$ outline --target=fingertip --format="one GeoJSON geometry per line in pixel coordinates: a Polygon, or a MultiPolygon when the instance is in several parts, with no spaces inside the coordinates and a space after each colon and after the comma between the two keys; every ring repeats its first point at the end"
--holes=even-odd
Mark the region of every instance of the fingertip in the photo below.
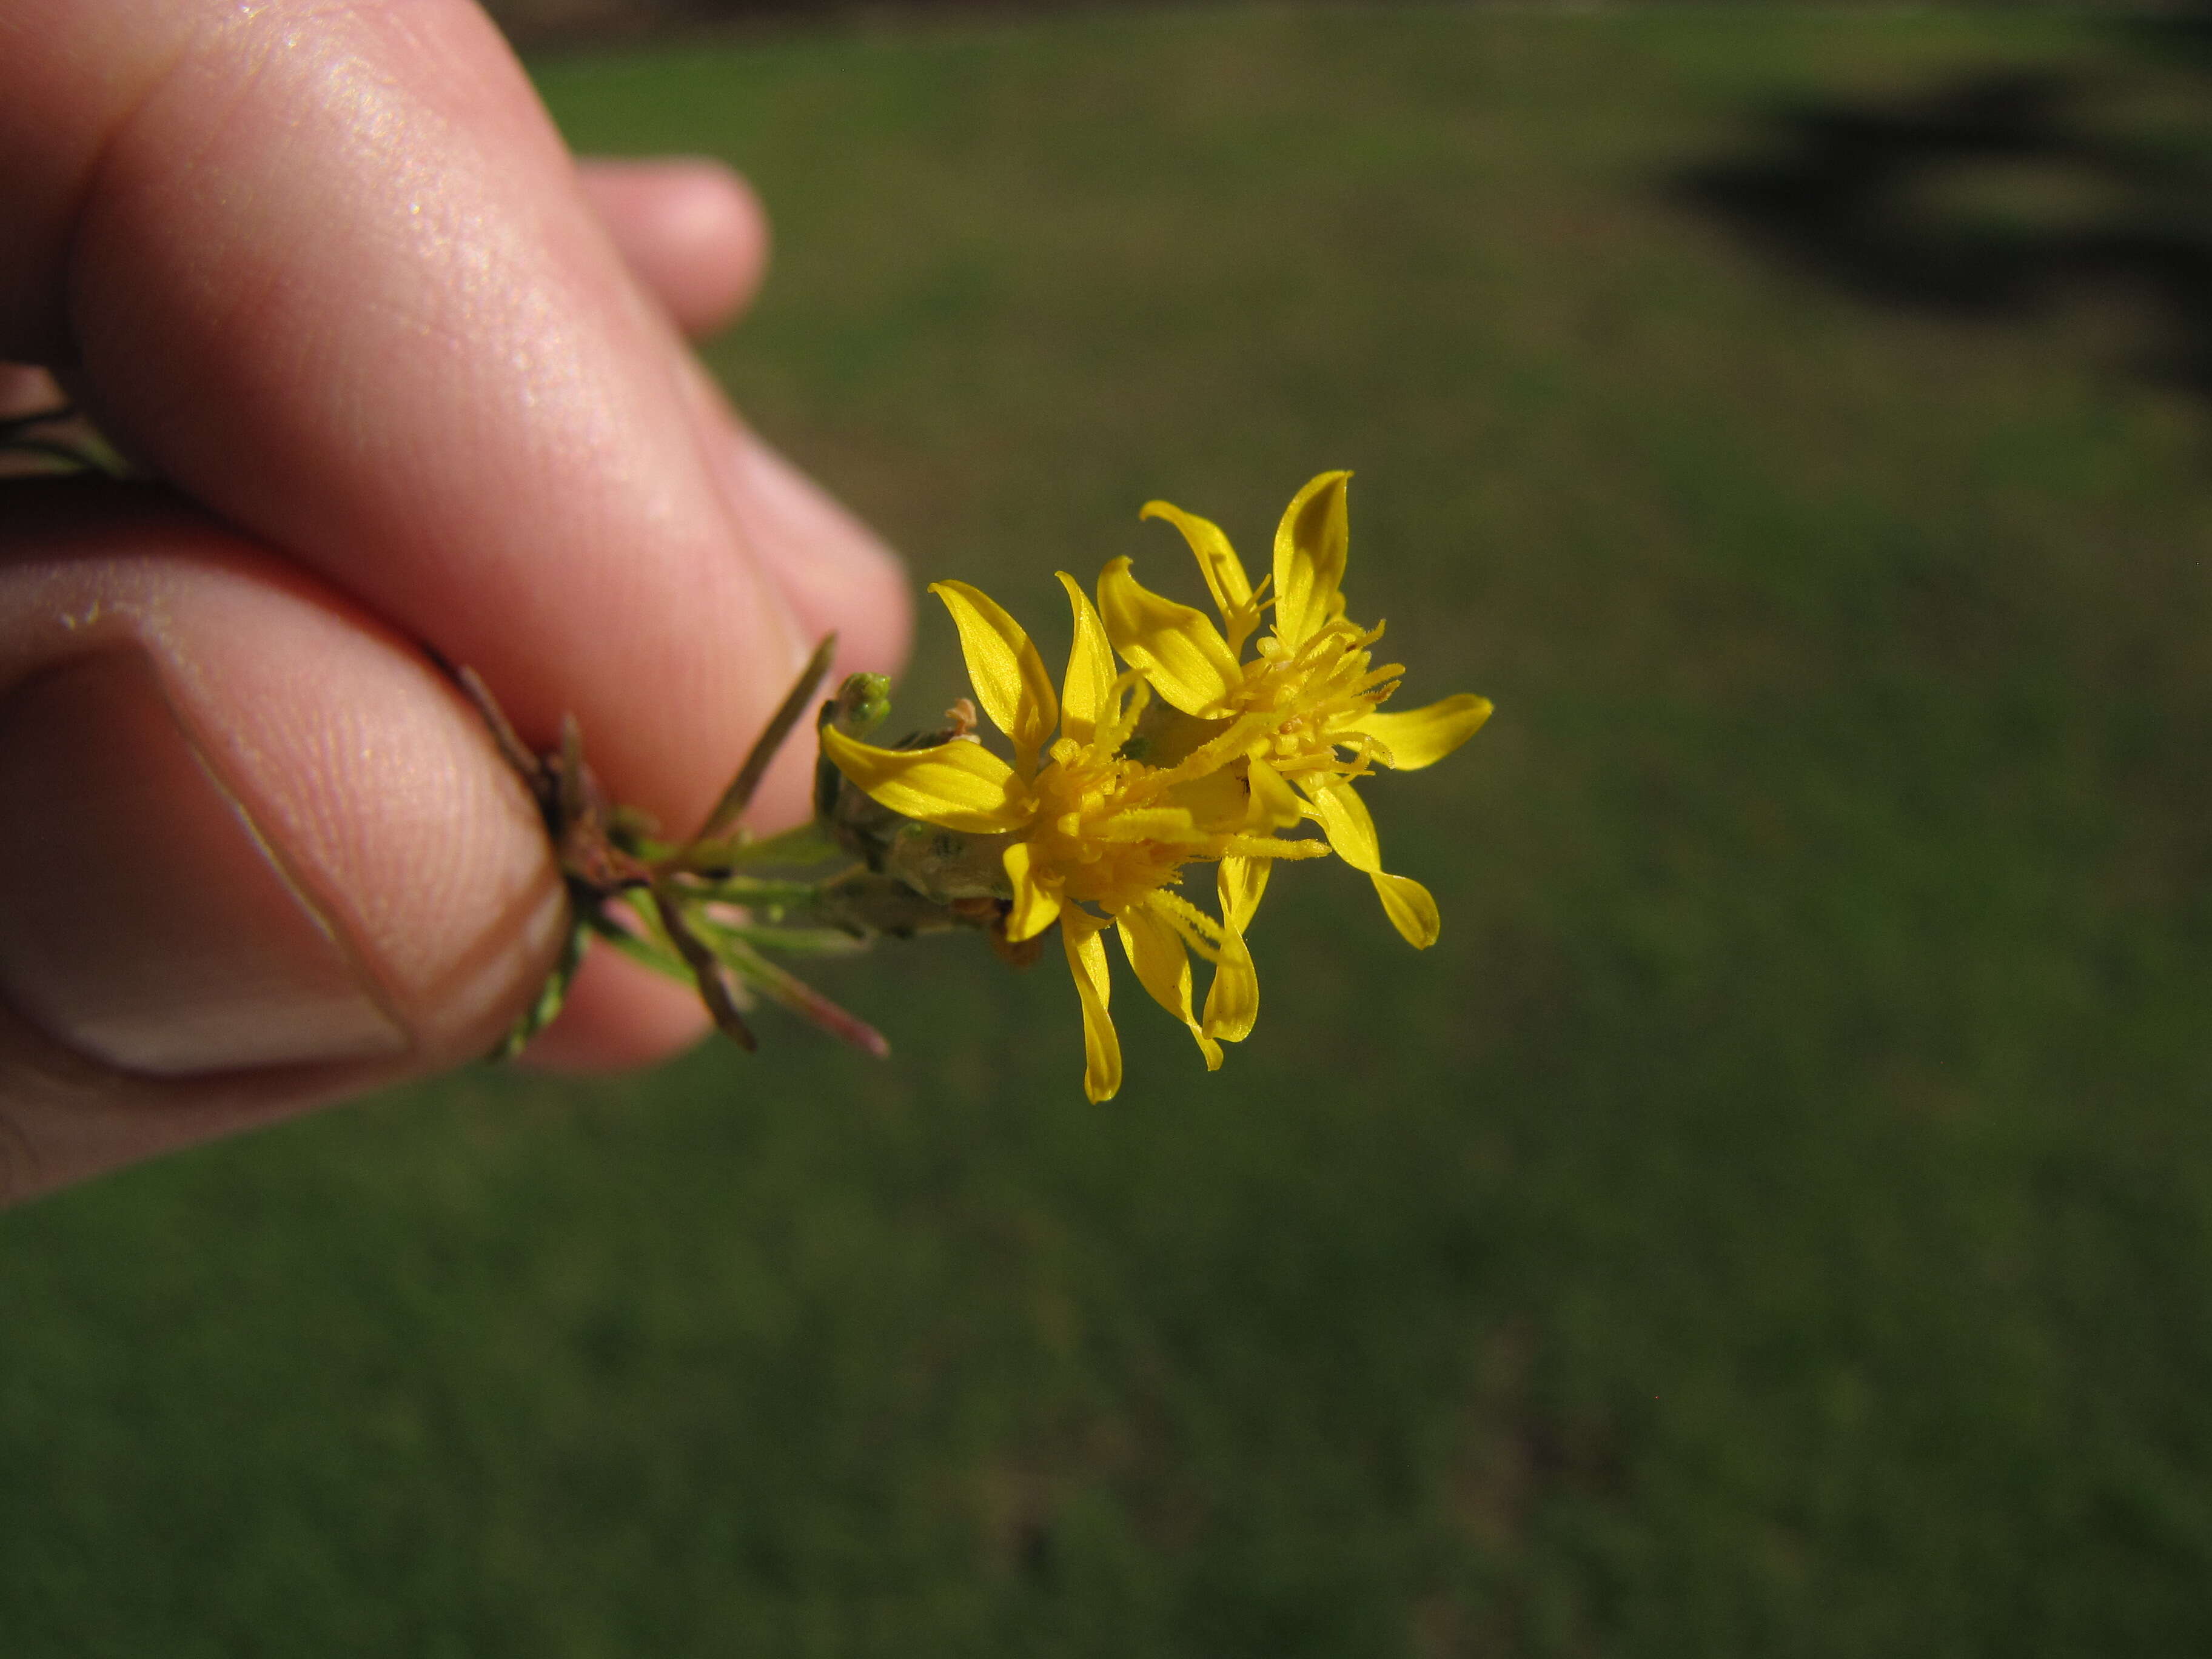
{"type": "Polygon", "coordinates": [[[905,562],[873,531],[759,435],[739,425],[731,429],[719,458],[723,484],[733,514],[810,639],[836,632],[840,641],[835,673],[868,671],[895,676],[902,668],[910,646],[914,603],[905,562]]]}
{"type": "Polygon", "coordinates": [[[659,301],[684,333],[696,339],[726,328],[750,304],[765,276],[770,244],[768,216],[757,194],[744,177],[717,160],[684,157],[635,161],[593,159],[580,165],[580,185],[635,278],[659,301]]]}
{"type": "MultiPolygon", "coordinates": [[[[911,641],[914,602],[904,562],[872,530],[773,447],[744,426],[733,424],[718,436],[720,471],[730,507],[756,557],[781,594],[797,625],[811,641],[835,634],[838,643],[827,684],[833,687],[847,674],[866,671],[896,677],[905,663],[911,641]]],[[[810,809],[814,744],[790,742],[778,757],[755,798],[750,823],[768,832],[804,819],[810,809]]]]}

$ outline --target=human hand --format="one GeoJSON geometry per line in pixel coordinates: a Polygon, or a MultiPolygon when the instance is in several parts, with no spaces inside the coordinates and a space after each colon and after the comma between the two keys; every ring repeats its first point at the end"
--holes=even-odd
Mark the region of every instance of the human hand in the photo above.
{"type": "MultiPolygon", "coordinates": [[[[609,792],[687,832],[710,805],[819,634],[840,633],[838,671],[893,669],[905,648],[910,605],[898,565],[872,536],[737,422],[678,337],[714,327],[749,298],[765,258],[765,229],[744,186],[710,164],[574,167],[497,33],[466,0],[331,8],[310,1],[13,0],[0,27],[0,359],[51,368],[160,486],[87,480],[0,481],[0,1202],[485,1053],[543,982],[565,925],[560,886],[535,812],[469,707],[419,647],[479,671],[527,738],[544,744],[574,711],[609,792]]],[[[602,1066],[650,1060],[697,1035],[696,1003],[601,952],[532,1054],[549,1065],[602,1066]]],[[[762,793],[763,819],[799,814],[806,757],[793,753],[762,793]]]]}

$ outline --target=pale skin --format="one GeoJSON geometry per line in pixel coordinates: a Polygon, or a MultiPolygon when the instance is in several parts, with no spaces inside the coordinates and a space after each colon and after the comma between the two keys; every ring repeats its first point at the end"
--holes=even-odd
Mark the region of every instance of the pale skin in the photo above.
{"type": "MultiPolygon", "coordinates": [[[[478,670],[526,737],[545,744],[573,711],[609,791],[687,834],[712,803],[817,636],[839,634],[838,672],[896,668],[911,621],[903,571],[873,535],[745,428],[695,365],[684,339],[722,327],[748,303],[765,267],[766,222],[744,182],[710,162],[574,163],[501,39],[465,0],[9,0],[0,12],[0,399],[19,410],[58,378],[160,485],[0,481],[0,1203],[476,1058],[491,1045],[541,984],[562,931],[558,882],[530,805],[432,655],[478,670]]],[[[648,1063],[697,1038],[696,1002],[617,959],[593,958],[534,1061],[588,1069],[648,1063]]],[[[771,777],[755,816],[770,827],[801,814],[807,755],[794,751],[771,777]]]]}

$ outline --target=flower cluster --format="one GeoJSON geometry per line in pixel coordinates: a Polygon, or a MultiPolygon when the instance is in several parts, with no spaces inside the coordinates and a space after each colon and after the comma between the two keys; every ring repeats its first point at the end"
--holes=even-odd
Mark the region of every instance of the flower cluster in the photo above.
{"type": "Polygon", "coordinates": [[[1073,645],[1057,690],[1027,633],[988,596],[962,582],[932,586],[954,617],[978,703],[1012,745],[1010,763],[963,730],[922,747],[878,748],[828,722],[820,731],[823,757],[871,799],[896,817],[944,831],[937,864],[985,891],[934,891],[926,866],[904,873],[919,892],[939,902],[996,902],[996,928],[1011,945],[1037,939],[1056,922],[1084,1010],[1088,1097],[1103,1101],[1119,1090],[1121,1070],[1103,934],[1110,927],[1145,990],[1192,1030],[1211,1070],[1255,1023],[1258,981],[1245,937],[1276,861],[1336,855],[1370,877],[1391,922],[1417,948],[1433,944],[1439,927],[1435,901],[1419,882],[1383,870],[1373,823],[1354,786],[1375,767],[1419,769],[1453,751],[1487,720],[1489,702],[1465,694],[1407,713],[1382,714],[1403,668],[1370,661],[1382,632],[1347,620],[1341,590],[1348,544],[1345,471],[1318,476],[1292,499],[1276,532],[1273,573],[1256,586],[1217,526],[1159,501],[1142,512],[1175,525],[1196,556],[1221,621],[1145,589],[1122,557],[1106,567],[1093,599],[1063,572],[1073,617],[1073,645]],[[1187,865],[1214,865],[1218,915],[1207,913],[1181,890],[1187,865]],[[1194,1009],[1193,955],[1213,969],[1202,1009],[1194,1009]],[[1305,822],[1319,825],[1322,838],[1285,835],[1305,822]]]}

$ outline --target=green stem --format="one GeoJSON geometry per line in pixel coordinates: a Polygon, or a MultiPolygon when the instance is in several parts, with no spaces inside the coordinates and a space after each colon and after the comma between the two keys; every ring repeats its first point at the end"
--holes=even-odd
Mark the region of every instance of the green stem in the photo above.
{"type": "Polygon", "coordinates": [[[742,767],[693,840],[695,843],[727,838],[737,823],[781,745],[807,707],[828,671],[836,644],[836,635],[825,635],[748,755],[742,767]]]}

